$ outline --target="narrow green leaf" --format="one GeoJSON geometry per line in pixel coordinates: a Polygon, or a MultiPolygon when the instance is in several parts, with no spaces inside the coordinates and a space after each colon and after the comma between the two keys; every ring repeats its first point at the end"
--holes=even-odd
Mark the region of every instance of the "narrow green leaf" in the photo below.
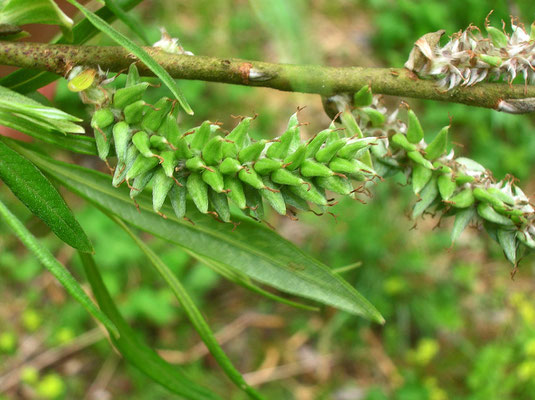
{"type": "Polygon", "coordinates": [[[28,0],[4,0],[0,6],[0,23],[6,23],[16,25],[21,25],[37,23],[44,24],[59,25],[64,33],[68,38],[72,39],[72,33],[71,31],[73,22],[57,5],[53,0],[33,0],[29,2],[28,0]]]}
{"type": "Polygon", "coordinates": [[[91,155],[97,155],[95,139],[87,136],[71,134],[67,135],[62,135],[57,131],[43,126],[37,122],[30,119],[23,118],[14,114],[0,111],[0,125],[14,129],[27,135],[55,146],[63,148],[77,153],[91,155]]]}
{"type": "Polygon", "coordinates": [[[185,249],[185,251],[193,257],[224,277],[225,278],[253,292],[261,295],[269,299],[297,308],[310,311],[317,311],[320,309],[317,307],[295,302],[267,291],[252,282],[250,278],[239,271],[228,265],[222,263],[217,260],[203,256],[190,250],[185,249]]]}
{"type": "Polygon", "coordinates": [[[85,133],[84,128],[74,123],[82,120],[53,107],[48,107],[26,96],[20,94],[9,89],[0,86],[0,111],[9,113],[13,113],[19,117],[23,117],[46,128],[54,129],[64,133],[85,133]]]}
{"type": "Polygon", "coordinates": [[[120,334],[119,338],[111,338],[114,345],[124,358],[142,372],[172,392],[190,399],[201,400],[212,400],[221,399],[217,395],[191,381],[179,367],[170,364],[164,360],[153,350],[140,340],[138,336],[127,323],[119,312],[104,283],[92,256],[88,254],[79,253],[85,272],[97,302],[101,308],[115,324],[120,334]]]}
{"type": "Polygon", "coordinates": [[[258,399],[262,399],[261,395],[246,383],[239,371],[235,368],[230,360],[218,343],[212,331],[186,290],[169,268],[122,220],[114,216],[110,216],[121,228],[125,230],[147,257],[172,290],[175,296],[182,306],[186,314],[208,349],[230,380],[247,393],[253,398],[258,399]]]}
{"type": "Polygon", "coordinates": [[[176,218],[171,207],[166,205],[161,211],[169,217],[164,219],[152,212],[151,200],[144,194],[138,195],[139,213],[130,198],[128,188],[112,188],[110,177],[95,171],[54,160],[17,146],[17,151],[21,152],[55,179],[71,190],[95,204],[108,210],[122,219],[137,227],[203,256],[210,257],[217,254],[220,261],[258,281],[283,291],[327,304],[358,315],[383,323],[384,319],[372,305],[339,275],[332,272],[328,267],[304,253],[294,245],[282,238],[273,231],[245,218],[239,219],[240,225],[233,231],[231,224],[221,224],[209,217],[192,210],[189,215],[196,225],[176,218]]]}
{"type": "MultiPolygon", "coordinates": [[[[0,79],[0,85],[7,87],[21,93],[28,93],[36,90],[58,79],[58,75],[50,72],[25,69],[20,69],[0,79]]],[[[71,42],[65,35],[61,35],[57,38],[51,41],[51,43],[64,43],[83,44],[100,32],[85,18],[74,26],[72,30],[74,39],[71,42]]],[[[95,13],[107,22],[112,22],[117,17],[107,7],[103,7],[95,13]]],[[[143,0],[118,0],[117,3],[123,10],[128,11],[133,8],[143,0]]]]}
{"type": "Polygon", "coordinates": [[[42,219],[59,238],[71,246],[83,252],[93,252],[92,245],[61,196],[48,180],[32,163],[7,146],[0,137],[0,177],[18,198],[37,216],[42,219]]]}
{"type": "Polygon", "coordinates": [[[127,13],[123,10],[116,0],[105,0],[106,6],[114,13],[116,17],[120,20],[129,28],[131,32],[138,36],[143,42],[146,45],[151,45],[149,40],[145,33],[145,29],[127,13]]]}
{"type": "Polygon", "coordinates": [[[140,47],[128,38],[113,28],[104,20],[94,13],[88,10],[75,0],[67,0],[72,4],[78,8],[94,26],[107,35],[117,43],[136,56],[153,72],[154,72],[171,91],[185,111],[189,114],[193,116],[193,111],[187,102],[184,96],[176,83],[166,70],[161,66],[140,47]]]}
{"type": "Polygon", "coordinates": [[[497,229],[497,236],[498,242],[502,248],[507,258],[512,264],[516,265],[517,261],[517,253],[518,241],[516,237],[516,230],[497,229]]]}
{"type": "Polygon", "coordinates": [[[89,313],[103,324],[113,335],[118,336],[119,332],[110,319],[100,311],[83,290],[79,284],[64,266],[56,260],[46,247],[42,246],[37,240],[10,211],[0,200],[0,215],[7,224],[21,241],[34,255],[52,274],[65,288],[89,313]]]}

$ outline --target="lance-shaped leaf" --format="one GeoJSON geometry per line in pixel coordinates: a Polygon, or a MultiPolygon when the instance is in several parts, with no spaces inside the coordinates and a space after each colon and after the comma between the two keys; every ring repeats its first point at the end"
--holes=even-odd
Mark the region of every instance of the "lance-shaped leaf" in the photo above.
{"type": "Polygon", "coordinates": [[[0,138],[0,178],[25,205],[37,216],[42,219],[59,238],[71,246],[83,252],[93,252],[92,245],[61,196],[48,180],[32,163],[5,144],[4,140],[0,138]]]}

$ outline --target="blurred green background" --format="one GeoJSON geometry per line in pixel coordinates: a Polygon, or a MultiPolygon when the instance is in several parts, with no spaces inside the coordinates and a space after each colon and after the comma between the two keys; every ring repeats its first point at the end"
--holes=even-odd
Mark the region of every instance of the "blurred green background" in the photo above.
{"type": "MultiPolygon", "coordinates": [[[[378,185],[367,206],[345,198],[332,210],[338,218],[300,214],[298,222],[272,214],[267,218],[277,231],[334,269],[361,261],[360,266],[343,275],[376,305],[388,321],[381,327],[330,308],[314,314],[277,304],[232,285],[173,246],[149,236],[143,237],[183,281],[240,371],[270,399],[317,399],[356,400],[535,399],[535,280],[534,257],[525,257],[513,281],[510,277],[510,267],[496,244],[478,230],[467,230],[452,248],[448,237],[453,222],[427,216],[416,224],[406,216],[414,199],[401,176],[378,185]]],[[[438,0],[414,1],[374,0],[367,1],[333,0],[210,0],[186,1],[145,1],[131,13],[153,41],[158,40],[161,25],[194,54],[296,63],[318,63],[334,66],[403,66],[414,41],[424,33],[444,28],[449,35],[473,23],[481,27],[491,7],[494,26],[514,14],[529,26],[535,16],[535,3],[530,1],[438,0]]],[[[172,399],[176,398],[124,363],[112,350],[101,330],[9,233],[0,220],[0,399],[172,399]],[[22,373],[22,379],[14,379],[13,372],[22,373]]],[[[215,389],[226,399],[242,399],[246,397],[229,383],[206,351],[165,284],[147,266],[146,260],[128,236],[96,209],[66,194],[96,249],[96,258],[109,288],[131,325],[169,360],[185,365],[191,377],[215,389]]],[[[510,115],[457,105],[406,99],[418,113],[428,135],[432,136],[453,117],[451,140],[457,144],[456,153],[471,157],[491,169],[499,180],[509,172],[518,177],[527,194],[534,193],[535,133],[533,117],[510,115]]],[[[309,137],[329,123],[318,96],[193,81],[179,82],[196,114],[180,122],[191,127],[206,119],[223,122],[228,130],[237,122],[230,115],[260,115],[255,121],[255,136],[268,138],[280,134],[297,106],[307,106],[299,116],[309,137]]],[[[77,257],[16,201],[5,187],[0,187],[0,194],[32,230],[79,279],[84,279],[77,257]]],[[[87,119],[87,111],[74,94],[67,91],[65,81],[59,81],[53,105],[87,119]]],[[[106,171],[100,160],[59,152],[58,157],[106,171]]],[[[92,44],[113,44],[100,35],[92,44]]],[[[118,22],[115,27],[131,37],[124,25],[118,22]]],[[[166,89],[151,90],[156,100],[166,89]]]]}

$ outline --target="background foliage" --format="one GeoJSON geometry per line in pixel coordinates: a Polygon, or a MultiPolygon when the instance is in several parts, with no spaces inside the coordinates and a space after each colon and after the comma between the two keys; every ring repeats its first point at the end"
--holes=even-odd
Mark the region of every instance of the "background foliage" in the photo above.
{"type": "MultiPolygon", "coordinates": [[[[405,215],[413,195],[400,178],[378,185],[368,206],[344,198],[333,210],[338,219],[302,214],[298,223],[273,214],[268,220],[283,235],[334,269],[361,261],[361,266],[343,274],[382,312],[388,323],[382,327],[330,308],[316,314],[274,303],[233,285],[171,245],[146,235],[142,238],[172,268],[225,343],[224,348],[251,384],[259,386],[268,399],[531,399],[535,390],[535,301],[533,257],[524,260],[513,282],[509,276],[509,266],[495,243],[473,231],[465,231],[454,248],[449,249],[449,221],[434,229],[438,221],[428,216],[414,225],[405,215]]],[[[195,1],[146,1],[130,13],[152,43],[158,39],[161,25],[196,54],[287,62],[325,63],[329,65],[402,66],[414,41],[424,33],[443,28],[450,34],[472,23],[482,25],[490,4],[482,0],[424,1],[282,1],[201,0],[195,1]]],[[[39,371],[25,370],[24,379],[0,396],[16,398],[95,398],[101,393],[115,399],[153,399],[176,398],[121,361],[83,311],[24,249],[0,220],[0,378],[31,352],[48,355],[39,371]]],[[[96,209],[67,194],[85,233],[91,238],[106,284],[133,328],[174,362],[188,362],[187,371],[196,382],[207,382],[226,398],[246,398],[224,376],[207,354],[169,289],[162,284],[129,236],[96,209]]],[[[457,105],[411,101],[427,131],[434,135],[452,114],[455,140],[464,149],[460,151],[491,169],[499,179],[509,172],[520,178],[527,194],[534,192],[535,139],[532,116],[515,116],[457,105]]],[[[190,126],[207,119],[223,121],[228,128],[236,123],[230,116],[260,114],[254,124],[256,137],[270,138],[282,130],[296,106],[308,106],[301,114],[302,121],[310,122],[309,133],[316,132],[330,122],[322,111],[320,97],[185,80],[179,85],[197,114],[185,118],[190,126]]],[[[84,275],[75,252],[55,237],[1,186],[1,196],[34,233],[43,232],[42,241],[78,276],[84,275]]],[[[495,1],[493,21],[519,14],[527,25],[535,11],[533,3],[525,1],[495,1]]],[[[86,110],[60,79],[52,105],[88,121],[86,110]]],[[[57,157],[106,171],[95,157],[74,156],[51,149],[57,157]]],[[[99,34],[91,44],[114,44],[99,34]]],[[[114,27],[131,37],[125,25],[116,23],[114,27]]],[[[154,100],[164,95],[164,89],[153,89],[154,100]]]]}

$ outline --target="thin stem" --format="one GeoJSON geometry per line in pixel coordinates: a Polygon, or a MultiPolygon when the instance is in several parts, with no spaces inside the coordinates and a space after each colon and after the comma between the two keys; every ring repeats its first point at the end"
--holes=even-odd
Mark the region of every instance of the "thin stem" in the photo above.
{"type": "MultiPolygon", "coordinates": [[[[177,55],[168,53],[152,47],[143,48],[175,78],[265,87],[286,91],[331,95],[344,92],[356,92],[365,85],[370,85],[374,93],[459,103],[474,106],[497,109],[499,102],[504,99],[535,98],[535,86],[511,85],[504,83],[480,83],[475,86],[459,88],[446,92],[437,86],[435,81],[419,79],[406,69],[386,68],[344,67],[339,68],[313,65],[278,64],[258,61],[200,56],[177,55]]],[[[94,46],[60,45],[24,42],[0,42],[0,64],[48,71],[64,75],[75,65],[99,66],[104,70],[118,72],[126,69],[137,59],[121,47],[113,46],[94,46]]],[[[145,76],[152,76],[151,72],[144,64],[138,63],[139,72],[145,76]]]]}

